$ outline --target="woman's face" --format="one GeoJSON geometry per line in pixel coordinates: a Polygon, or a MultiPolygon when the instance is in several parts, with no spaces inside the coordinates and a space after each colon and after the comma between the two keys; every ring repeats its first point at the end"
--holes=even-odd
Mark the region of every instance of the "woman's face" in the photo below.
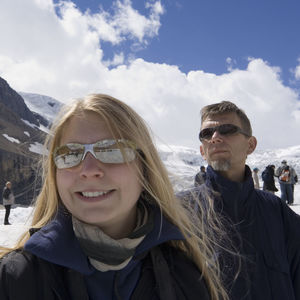
{"type": "MultiPolygon", "coordinates": [[[[59,196],[66,207],[75,217],[86,223],[99,226],[105,233],[114,238],[122,238],[129,234],[134,228],[136,219],[136,205],[142,189],[142,187],[138,179],[137,166],[137,159],[130,163],[114,164],[103,163],[96,159],[89,151],[83,161],[77,166],[65,169],[57,169],[56,174],[56,179],[59,196]]],[[[103,120],[96,113],[88,112],[81,116],[73,116],[64,129],[60,145],[70,143],[91,144],[104,139],[114,139],[103,120]]]]}

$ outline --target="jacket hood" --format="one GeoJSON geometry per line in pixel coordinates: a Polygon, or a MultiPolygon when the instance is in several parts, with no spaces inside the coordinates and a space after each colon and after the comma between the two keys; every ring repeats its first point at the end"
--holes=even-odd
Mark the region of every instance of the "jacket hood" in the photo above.
{"type": "MultiPolygon", "coordinates": [[[[55,219],[34,233],[26,243],[24,247],[25,250],[45,260],[77,271],[85,275],[90,275],[96,270],[89,262],[87,257],[81,248],[79,243],[73,231],[72,218],[70,214],[62,207],[59,210],[55,219]]],[[[142,242],[136,249],[134,257],[131,261],[136,260],[138,256],[146,252],[152,248],[165,242],[172,240],[180,240],[184,239],[182,234],[177,227],[167,220],[162,214],[159,208],[155,206],[151,206],[154,216],[154,225],[152,231],[148,233],[142,242]]]]}

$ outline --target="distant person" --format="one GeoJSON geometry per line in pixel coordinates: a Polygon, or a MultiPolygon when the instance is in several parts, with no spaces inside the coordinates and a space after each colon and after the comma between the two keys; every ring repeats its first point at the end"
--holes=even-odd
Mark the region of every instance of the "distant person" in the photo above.
{"type": "MultiPolygon", "coordinates": [[[[300,217],[276,196],[270,193],[254,188],[253,180],[250,169],[246,164],[246,159],[256,149],[257,141],[253,135],[250,121],[244,111],[231,102],[224,101],[203,107],[201,111],[201,125],[199,134],[201,154],[208,164],[206,171],[207,177],[204,185],[179,193],[183,202],[197,209],[193,201],[198,198],[208,213],[213,209],[224,218],[221,219],[235,249],[234,253],[239,253],[241,258],[240,263],[236,260],[234,254],[230,255],[221,249],[216,249],[216,257],[220,263],[222,277],[229,293],[230,300],[300,300],[300,217]]],[[[199,213],[199,219],[206,218],[207,214],[199,213]]]]}
{"type": "Polygon", "coordinates": [[[202,166],[201,165],[200,170],[196,175],[194,181],[194,185],[195,187],[200,185],[204,183],[205,183],[206,177],[206,171],[204,166],[202,166]]]}
{"type": "Polygon", "coordinates": [[[215,225],[198,219],[194,210],[189,210],[176,197],[166,169],[154,145],[147,126],[139,115],[133,109],[123,102],[107,95],[93,94],[67,105],[52,127],[46,143],[49,155],[45,157],[42,189],[36,200],[31,228],[12,250],[0,246],[0,300],[62,300],[77,299],[168,300],[172,299],[185,300],[228,300],[219,276],[221,272],[215,258],[215,246],[218,242],[214,235],[215,225]]]}
{"type": "Polygon", "coordinates": [[[12,189],[12,185],[10,181],[6,182],[5,186],[3,190],[2,196],[3,200],[3,204],[5,208],[5,212],[4,225],[11,225],[9,222],[9,217],[11,209],[11,207],[14,203],[15,202],[15,198],[12,189]]]}
{"type": "Polygon", "coordinates": [[[259,189],[260,188],[259,181],[258,173],[259,169],[258,168],[254,168],[253,170],[252,177],[253,175],[254,187],[255,189],[259,189]]]}
{"type": "Polygon", "coordinates": [[[295,183],[295,178],[297,175],[293,167],[287,165],[287,161],[283,160],[281,163],[281,167],[280,165],[275,172],[275,176],[277,176],[279,181],[281,192],[281,199],[285,202],[290,205],[293,204],[294,200],[293,193],[293,186],[295,183]]]}
{"type": "Polygon", "coordinates": [[[278,191],[277,187],[275,185],[274,172],[275,174],[275,165],[268,165],[262,173],[263,186],[263,190],[266,191],[270,192],[274,194],[278,191]]]}
{"type": "Polygon", "coordinates": [[[293,200],[293,204],[294,202],[294,188],[295,184],[299,183],[298,182],[298,178],[297,174],[296,174],[293,179],[292,182],[292,186],[293,200]]]}

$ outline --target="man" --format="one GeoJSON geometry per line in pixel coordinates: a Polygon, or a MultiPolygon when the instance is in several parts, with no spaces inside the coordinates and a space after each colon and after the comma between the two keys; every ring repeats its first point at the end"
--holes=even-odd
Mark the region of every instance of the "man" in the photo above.
{"type": "Polygon", "coordinates": [[[5,211],[4,225],[11,225],[9,222],[9,218],[11,207],[14,203],[15,197],[14,199],[14,195],[11,189],[12,184],[8,181],[6,184],[2,194],[3,202],[6,212],[5,211]]]}
{"type": "Polygon", "coordinates": [[[199,136],[201,143],[200,152],[208,164],[206,171],[207,178],[205,184],[179,195],[185,200],[191,201],[195,196],[199,198],[205,210],[210,202],[206,199],[213,199],[214,209],[222,216],[221,220],[235,250],[239,254],[240,260],[235,259],[235,255],[222,249],[216,249],[216,255],[220,262],[222,276],[225,285],[228,290],[230,300],[252,299],[257,300],[281,300],[286,299],[293,300],[300,299],[300,217],[295,213],[275,195],[254,188],[253,181],[250,168],[245,164],[247,157],[256,149],[257,141],[253,135],[250,121],[244,112],[231,102],[223,101],[223,102],[205,106],[201,111],[201,128],[199,136]]]}
{"type": "Polygon", "coordinates": [[[204,183],[206,178],[206,174],[205,167],[203,166],[200,167],[200,172],[197,173],[194,180],[194,185],[195,187],[199,186],[204,183]]]}
{"type": "Polygon", "coordinates": [[[281,193],[281,199],[285,202],[290,205],[293,204],[294,200],[293,191],[293,186],[295,183],[295,178],[297,178],[297,175],[293,167],[287,165],[287,161],[283,160],[280,167],[278,167],[275,173],[275,176],[277,176],[279,181],[281,193]]]}

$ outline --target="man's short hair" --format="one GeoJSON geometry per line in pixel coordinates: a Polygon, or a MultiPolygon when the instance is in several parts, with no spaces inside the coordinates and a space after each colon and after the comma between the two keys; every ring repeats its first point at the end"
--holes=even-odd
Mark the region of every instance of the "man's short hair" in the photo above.
{"type": "Polygon", "coordinates": [[[229,101],[223,101],[218,103],[212,104],[205,106],[201,109],[201,123],[202,125],[206,118],[217,115],[231,113],[236,113],[239,118],[241,122],[242,128],[249,136],[252,136],[252,129],[250,121],[244,111],[236,106],[235,104],[229,101]]]}

